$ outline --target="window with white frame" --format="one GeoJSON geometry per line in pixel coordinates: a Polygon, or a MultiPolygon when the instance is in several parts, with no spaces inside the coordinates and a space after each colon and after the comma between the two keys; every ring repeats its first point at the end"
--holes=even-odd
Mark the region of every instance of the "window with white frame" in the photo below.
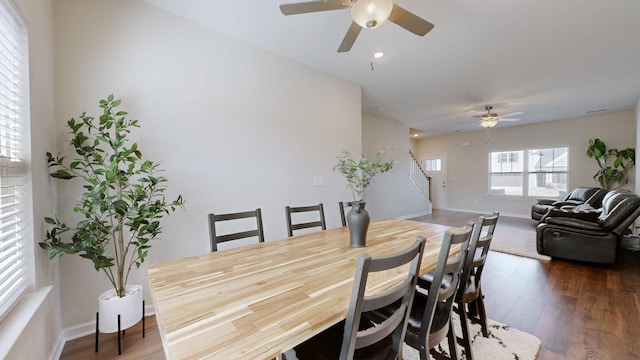
{"type": "Polygon", "coordinates": [[[566,193],[568,180],[568,147],[557,147],[555,148],[546,148],[493,152],[489,153],[489,174],[490,194],[498,195],[517,196],[552,197],[557,197],[566,193]]]}
{"type": "Polygon", "coordinates": [[[21,16],[10,0],[0,0],[0,319],[4,317],[22,295],[27,287],[26,275],[28,266],[25,254],[25,240],[24,206],[25,198],[24,190],[25,168],[28,160],[23,157],[24,153],[22,149],[24,128],[28,124],[27,117],[28,102],[27,61],[27,31],[21,16]]]}
{"type": "Polygon", "coordinates": [[[425,162],[425,171],[430,172],[438,172],[442,171],[442,168],[441,159],[437,158],[439,159],[426,159],[425,162]]]}

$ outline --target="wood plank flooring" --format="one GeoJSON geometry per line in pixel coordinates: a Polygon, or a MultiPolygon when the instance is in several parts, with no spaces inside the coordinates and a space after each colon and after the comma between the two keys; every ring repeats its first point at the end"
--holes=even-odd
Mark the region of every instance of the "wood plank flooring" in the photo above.
{"type": "MultiPolygon", "coordinates": [[[[640,253],[621,248],[619,260],[613,267],[600,267],[558,260],[543,261],[495,252],[490,253],[483,277],[483,287],[488,314],[490,318],[535,335],[542,341],[542,347],[538,358],[551,360],[570,359],[640,359],[640,253]]],[[[140,324],[128,330],[122,344],[123,356],[117,356],[117,340],[113,334],[100,334],[100,352],[94,353],[94,335],[70,341],[65,345],[61,359],[164,359],[160,337],[153,316],[147,319],[146,338],[141,339],[140,324]]],[[[450,225],[461,225],[477,216],[472,214],[435,211],[429,222],[438,222],[450,225]]],[[[527,220],[502,217],[499,222],[521,223],[527,220]]]]}

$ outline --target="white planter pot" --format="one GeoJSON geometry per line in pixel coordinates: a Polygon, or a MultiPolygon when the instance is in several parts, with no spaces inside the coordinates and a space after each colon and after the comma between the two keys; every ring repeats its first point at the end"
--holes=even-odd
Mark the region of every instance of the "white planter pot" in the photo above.
{"type": "Polygon", "coordinates": [[[141,285],[125,285],[125,296],[121,298],[116,295],[115,289],[111,289],[102,293],[99,297],[99,331],[105,333],[112,333],[118,331],[118,315],[120,315],[120,330],[126,329],[136,324],[142,319],[143,309],[143,289],[141,285]]]}

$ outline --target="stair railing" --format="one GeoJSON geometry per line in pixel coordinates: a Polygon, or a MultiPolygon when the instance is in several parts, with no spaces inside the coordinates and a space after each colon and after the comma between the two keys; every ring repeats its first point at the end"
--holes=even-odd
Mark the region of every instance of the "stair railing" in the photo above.
{"type": "Polygon", "coordinates": [[[419,162],[411,151],[409,151],[410,156],[409,173],[409,177],[414,184],[418,190],[427,201],[430,201],[431,189],[431,178],[429,177],[421,166],[419,162]]]}

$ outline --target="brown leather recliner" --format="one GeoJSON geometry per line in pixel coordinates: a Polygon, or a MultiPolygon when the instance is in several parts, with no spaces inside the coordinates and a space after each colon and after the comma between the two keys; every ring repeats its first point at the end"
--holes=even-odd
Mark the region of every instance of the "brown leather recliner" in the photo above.
{"type": "Polygon", "coordinates": [[[602,201],[602,207],[592,212],[588,211],[584,212],[557,209],[551,210],[550,214],[536,227],[536,243],[538,253],[553,257],[594,263],[611,264],[615,263],[621,237],[640,214],[640,196],[628,190],[620,189],[608,192],[602,201]]]}
{"type": "Polygon", "coordinates": [[[606,191],[600,188],[594,187],[578,187],[569,193],[564,199],[559,201],[554,199],[538,199],[536,204],[533,205],[531,211],[531,216],[533,220],[541,220],[547,213],[551,209],[555,208],[572,207],[584,204],[586,203],[595,208],[601,207],[601,203],[606,191]]]}

